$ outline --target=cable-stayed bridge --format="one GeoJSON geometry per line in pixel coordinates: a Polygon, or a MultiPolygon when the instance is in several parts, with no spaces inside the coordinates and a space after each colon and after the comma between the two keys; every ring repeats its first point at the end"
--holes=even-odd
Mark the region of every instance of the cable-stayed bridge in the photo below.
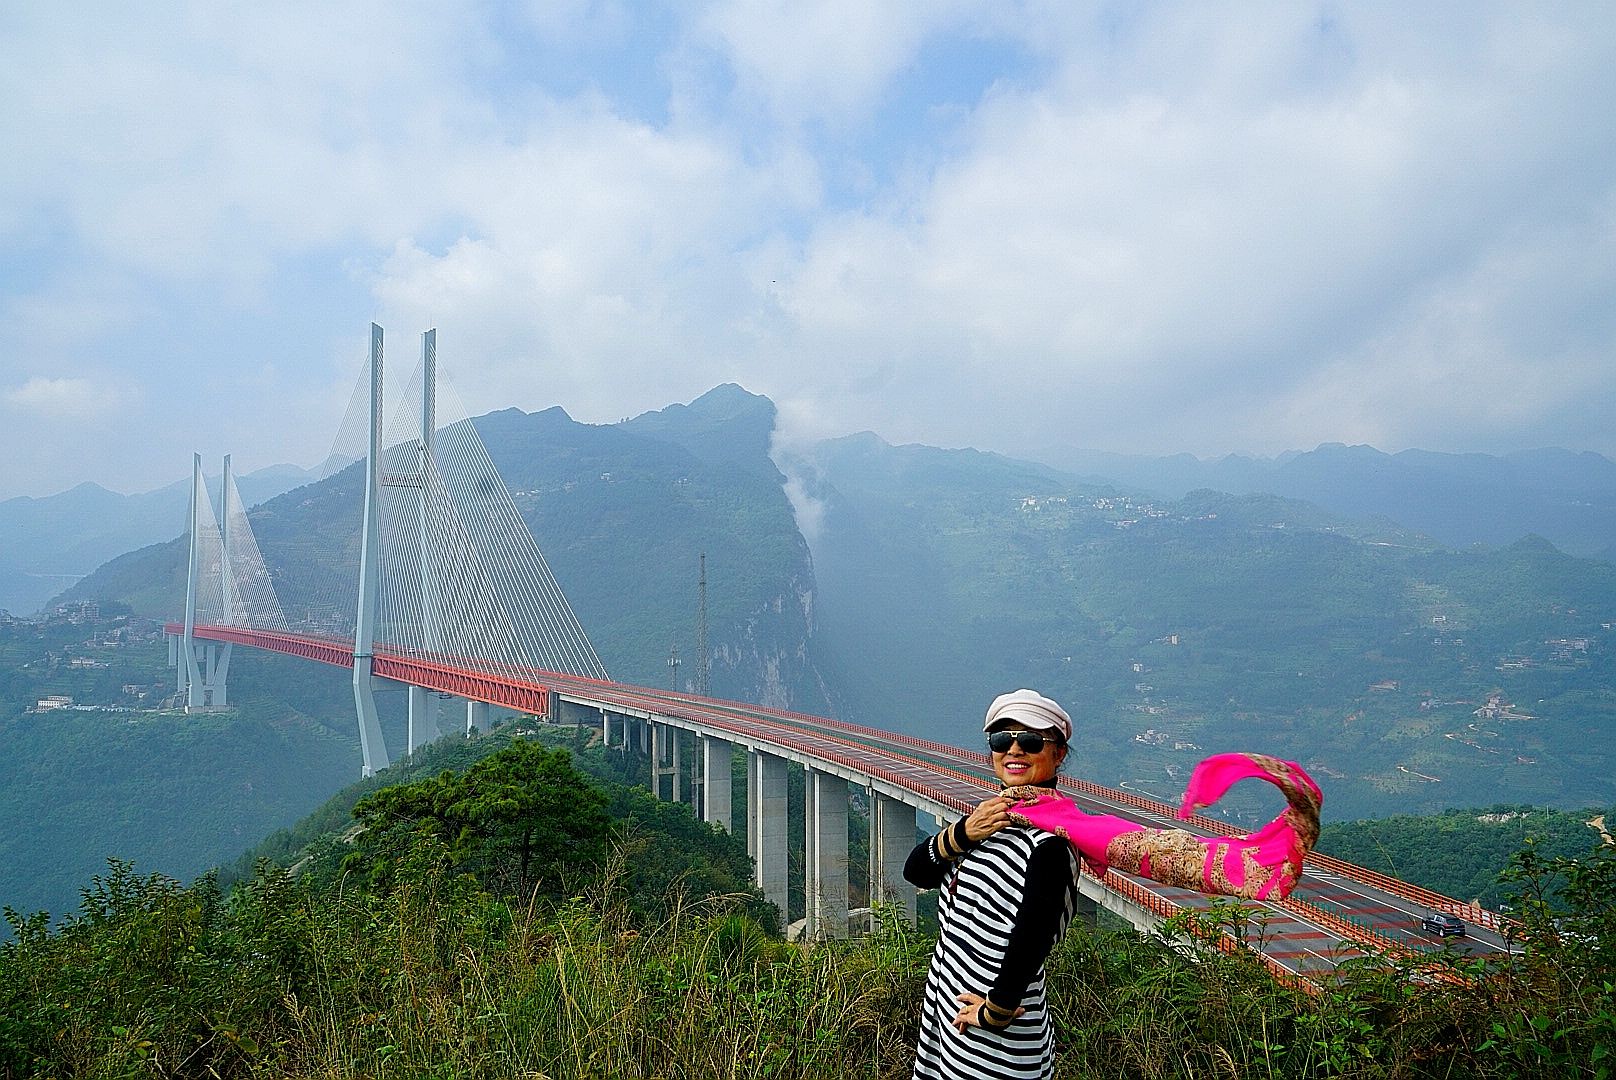
{"type": "MultiPolygon", "coordinates": [[[[915,914],[915,892],[900,877],[921,817],[950,822],[997,788],[988,758],[978,752],[792,712],[612,682],[558,586],[469,420],[438,423],[435,331],[423,334],[420,363],[403,387],[393,427],[385,423],[382,330],[373,325],[369,361],[344,430],[363,427],[363,451],[345,451],[341,435],[327,469],[333,480],[309,496],[325,531],[316,536],[281,536],[275,549],[310,553],[266,566],[226,460],[216,507],[195,459],[185,619],[169,625],[172,657],[189,709],[225,707],[232,649],[239,644],[351,669],[364,775],[390,765],[374,701],[379,685],[408,688],[407,754],[442,735],[442,699],[463,701],[467,732],[488,730],[491,708],[509,709],[554,723],[595,725],[607,746],[649,757],[656,794],[691,803],[702,819],[745,833],[757,883],[766,898],[788,911],[787,806],[790,765],[802,767],[805,805],[806,934],[822,938],[850,932],[848,815],[861,809],[870,824],[870,898],[915,914]],[[340,550],[341,561],[313,557],[315,545],[340,550]],[[744,755],[744,782],[735,791],[734,755],[744,755]]],[[[1434,946],[1420,931],[1420,917],[1432,909],[1461,916],[1470,927],[1461,947],[1481,955],[1509,949],[1508,924],[1493,913],[1315,853],[1290,899],[1254,905],[1254,917],[1217,939],[1223,948],[1251,947],[1279,976],[1306,984],[1343,961],[1374,951],[1420,953],[1434,946]]],[[[1097,878],[1086,867],[1079,888],[1087,914],[1103,906],[1141,927],[1153,927],[1182,910],[1212,907],[1208,897],[1111,871],[1097,878]]],[[[1061,784],[1084,808],[1157,827],[1178,825],[1170,806],[1066,777],[1061,784]]],[[[1210,834],[1234,831],[1222,822],[1198,817],[1190,826],[1210,834]]],[[[256,527],[267,532],[280,524],[261,515],[256,527]]]]}

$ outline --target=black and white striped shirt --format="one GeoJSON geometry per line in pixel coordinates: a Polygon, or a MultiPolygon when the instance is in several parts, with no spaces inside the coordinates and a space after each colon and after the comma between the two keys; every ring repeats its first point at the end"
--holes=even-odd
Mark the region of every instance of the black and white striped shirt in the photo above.
{"type": "Polygon", "coordinates": [[[1005,828],[975,845],[965,840],[963,825],[955,825],[942,845],[934,838],[916,847],[905,866],[905,879],[922,888],[939,887],[939,935],[926,986],[914,1074],[916,1078],[1002,1078],[1016,1080],[1049,1076],[1053,1067],[1053,1042],[1044,995],[1044,961],[1071,919],[1075,904],[1077,861],[1070,843],[1055,834],[1026,827],[1005,828]],[[985,995],[992,1004],[1010,1013],[1018,1006],[1026,1011],[1003,1028],[970,1026],[963,1035],[952,1027],[962,993],[985,995]],[[944,858],[941,851],[965,853],[954,862],[944,858]]]}

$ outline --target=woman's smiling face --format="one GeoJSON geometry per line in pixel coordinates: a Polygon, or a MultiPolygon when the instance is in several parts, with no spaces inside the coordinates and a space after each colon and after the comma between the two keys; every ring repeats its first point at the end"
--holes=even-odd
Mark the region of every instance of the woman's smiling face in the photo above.
{"type": "MultiPolygon", "coordinates": [[[[1046,732],[1032,732],[1044,736],[1043,747],[1035,753],[1028,753],[1016,739],[1004,752],[992,751],[992,762],[995,774],[1002,784],[1011,786],[1048,784],[1055,778],[1058,768],[1066,753],[1066,748],[1046,732]]],[[[1020,733],[1032,730],[1018,723],[1012,722],[994,728],[994,732],[1020,733]]]]}

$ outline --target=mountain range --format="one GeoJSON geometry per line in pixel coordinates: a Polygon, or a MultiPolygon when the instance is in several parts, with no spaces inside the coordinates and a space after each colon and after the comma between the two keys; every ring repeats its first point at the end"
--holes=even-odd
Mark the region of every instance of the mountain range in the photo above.
{"type": "MultiPolygon", "coordinates": [[[[1268,494],[1304,500],[1353,520],[1392,520],[1451,547],[1504,546],[1530,535],[1541,536],[1569,554],[1616,562],[1616,463],[1596,453],[1547,448],[1501,455],[1440,453],[1414,449],[1388,454],[1368,446],[1331,443],[1270,458],[1232,455],[1206,460],[1187,454],[1145,457],[1063,447],[1046,448],[1039,459],[1052,470],[1086,482],[1173,500],[1201,488],[1236,494],[1268,494]]],[[[182,529],[190,482],[181,480],[149,492],[124,496],[88,482],[49,497],[0,500],[0,609],[28,614],[103,562],[133,548],[167,539],[182,529]]],[[[317,478],[317,471],[279,464],[236,478],[245,503],[250,506],[317,478]]],[[[709,408],[692,403],[642,415],[624,426],[641,434],[680,433],[682,410],[709,408]]],[[[741,463],[757,441],[741,441],[730,461],[741,463]]],[[[700,448],[709,456],[722,446],[700,448]]]]}
{"type": "MultiPolygon", "coordinates": [[[[88,482],[48,497],[19,497],[0,501],[0,608],[16,614],[29,614],[106,561],[135,548],[170,538],[185,529],[191,485],[188,478],[148,492],[126,496],[88,482]]],[[[234,478],[244,503],[250,506],[314,479],[316,474],[292,465],[276,465],[234,478]]]]}
{"type": "Polygon", "coordinates": [[[1270,494],[1305,500],[1355,519],[1384,518],[1421,531],[1449,546],[1504,546],[1531,534],[1539,534],[1570,554],[1616,561],[1616,463],[1596,453],[1547,448],[1502,455],[1439,453],[1415,449],[1388,454],[1369,446],[1328,443],[1311,450],[1264,459],[1235,455],[1207,461],[1185,454],[1162,457],[1130,456],[1078,450],[1052,452],[1045,459],[1083,479],[1174,498],[1201,487],[1236,494],[1270,494]]]}
{"type": "MultiPolygon", "coordinates": [[[[1261,750],[1306,763],[1323,784],[1333,819],[1513,802],[1575,807],[1616,803],[1616,564],[1570,555],[1536,534],[1529,514],[1515,521],[1521,536],[1500,547],[1446,545],[1424,530],[1280,495],[1193,489],[1170,496],[991,453],[889,444],[869,432],[783,453],[773,444],[774,404],[735,386],[610,426],[578,423],[560,409],[496,411],[473,420],[547,560],[614,679],[647,685],[694,684],[699,559],[706,554],[712,694],[768,702],[970,747],[980,740],[980,710],[1000,691],[1031,685],[1067,703],[1078,724],[1071,773],[1176,801],[1189,765],[1219,750],[1261,750]]],[[[116,834],[97,834],[94,801],[141,757],[161,756],[165,720],[141,720],[142,751],[102,755],[84,720],[71,748],[50,749],[50,725],[21,711],[38,696],[69,691],[75,668],[35,664],[0,677],[0,739],[53,759],[49,768],[12,760],[0,820],[15,814],[83,823],[74,841],[101,856],[119,853],[116,834]],[[10,724],[28,725],[28,740],[9,739],[10,724]]],[[[249,515],[289,611],[310,594],[359,514],[356,468],[266,498],[249,515]]],[[[358,771],[350,701],[344,681],[315,666],[244,652],[232,663],[232,697],[278,732],[321,729],[333,738],[281,738],[279,755],[343,754],[358,771]]],[[[64,594],[159,620],[178,615],[184,598],[185,539],[159,540],[106,562],[64,594]]],[[[282,789],[314,764],[231,765],[269,811],[232,829],[273,828],[300,798],[312,808],[331,788],[282,789]]],[[[225,793],[204,773],[163,776],[163,790],[204,817],[225,793]]],[[[142,661],[148,682],[172,684],[156,643],[142,661]]],[[[400,739],[401,701],[383,702],[390,744],[400,739]]],[[[192,851],[191,873],[231,853],[192,851]]],[[[1262,812],[1234,800],[1236,815],[1262,812]]]]}
{"type": "MultiPolygon", "coordinates": [[[[1308,762],[1337,779],[1338,798],[1360,815],[1508,799],[1561,804],[1604,797],[1616,772],[1616,749],[1599,736],[1616,717],[1616,678],[1607,659],[1616,642],[1616,564],[1570,556],[1534,534],[1502,547],[1455,548],[1382,517],[1357,518],[1301,499],[1197,489],[1169,499],[987,452],[890,445],[871,433],[826,441],[798,454],[771,453],[774,404],[729,384],[693,401],[612,425],[579,424],[560,409],[494,412],[473,420],[558,579],[615,679],[665,686],[673,653],[685,658],[682,685],[692,686],[698,558],[707,555],[712,691],[970,745],[979,705],[1005,689],[1031,684],[1071,703],[1097,736],[1087,747],[1087,775],[1171,796],[1200,751],[1259,748],[1308,762]]],[[[357,469],[267,500],[252,513],[259,543],[289,600],[357,518],[357,469]]],[[[68,594],[121,600],[152,616],[178,611],[185,549],[179,540],[111,561],[68,594]]],[[[1590,481],[1571,476],[1576,459],[1536,457],[1536,477],[1561,492],[1595,489],[1604,467],[1589,459],[1590,481]]],[[[1315,473],[1339,455],[1324,449],[1290,463],[1315,473]]],[[[1346,461],[1410,460],[1346,450],[1346,461]]]]}

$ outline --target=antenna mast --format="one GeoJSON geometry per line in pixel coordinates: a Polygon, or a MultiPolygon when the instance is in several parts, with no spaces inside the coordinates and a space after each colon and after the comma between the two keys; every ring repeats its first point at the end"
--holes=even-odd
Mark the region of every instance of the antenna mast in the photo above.
{"type": "Polygon", "coordinates": [[[699,597],[697,632],[697,654],[696,691],[699,695],[708,696],[710,687],[710,663],[707,640],[707,583],[705,567],[705,552],[701,552],[700,558],[699,597]]]}

